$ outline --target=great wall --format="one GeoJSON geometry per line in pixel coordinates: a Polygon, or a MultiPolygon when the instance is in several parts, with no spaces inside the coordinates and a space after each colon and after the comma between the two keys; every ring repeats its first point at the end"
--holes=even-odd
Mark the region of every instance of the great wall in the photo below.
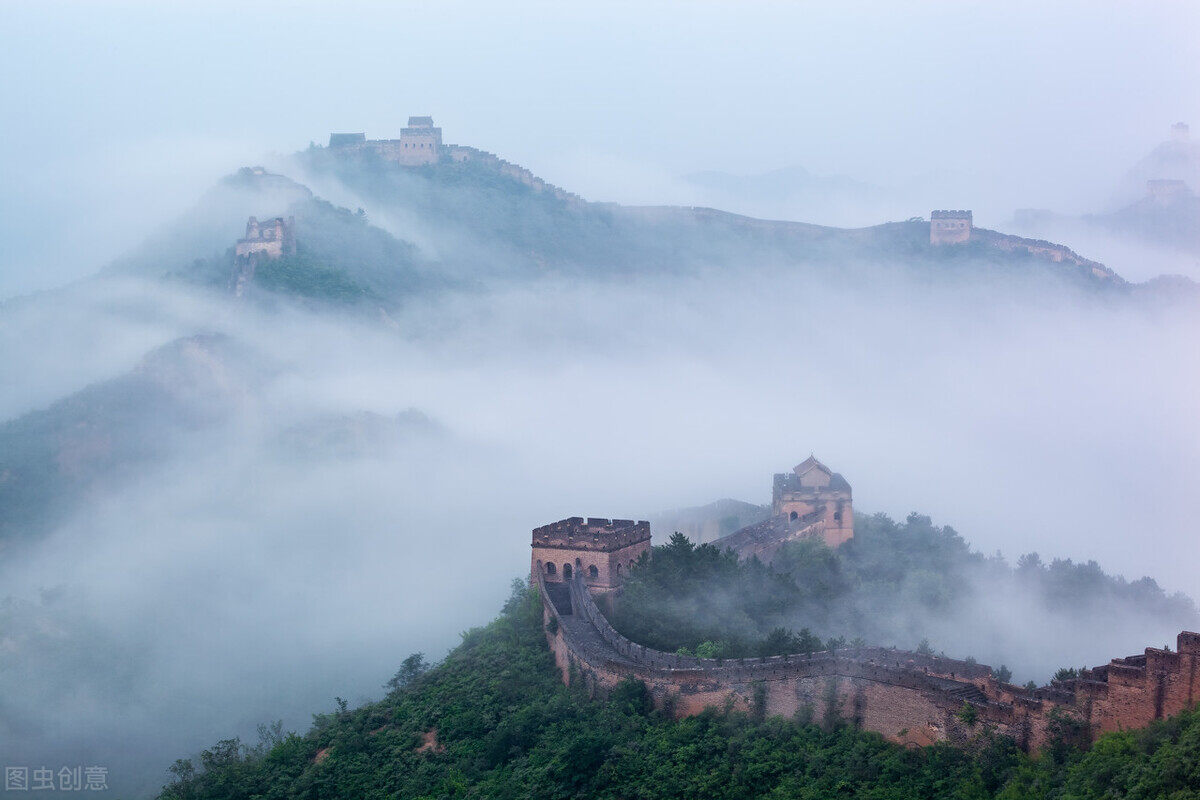
{"type": "MultiPolygon", "coordinates": [[[[330,134],[326,149],[337,158],[357,160],[377,169],[381,166],[404,169],[425,168],[437,165],[470,163],[561,202],[568,208],[581,209],[591,204],[582,197],[543,180],[527,168],[500,158],[496,154],[466,145],[443,144],[442,131],[429,116],[412,116],[396,139],[367,139],[364,132],[330,134]]],[[[1085,258],[1063,245],[974,227],[971,210],[933,210],[927,227],[930,246],[941,248],[977,243],[1002,252],[1024,254],[1068,267],[1092,280],[1119,285],[1126,282],[1106,265],[1085,258]]],[[[717,223],[786,240],[807,241],[837,235],[856,237],[880,228],[917,223],[922,218],[859,229],[840,229],[806,223],[758,219],[702,207],[613,207],[642,219],[689,217],[692,221],[717,223]]],[[[258,263],[295,253],[295,220],[276,217],[261,225],[255,217],[249,217],[246,236],[236,242],[236,266],[229,285],[235,295],[241,296],[254,277],[258,263]]],[[[243,168],[243,172],[261,177],[267,176],[263,167],[243,168]]],[[[833,527],[828,519],[821,526],[833,527]]]]}
{"type": "Polygon", "coordinates": [[[492,153],[471,146],[442,143],[442,128],[434,126],[431,116],[415,116],[409,118],[407,127],[403,128],[398,139],[367,139],[364,133],[331,133],[328,148],[344,156],[362,157],[369,156],[388,162],[407,167],[432,165],[444,161],[456,163],[469,162],[481,164],[539,193],[546,193],[570,205],[582,205],[586,203],[580,196],[544,181],[526,168],[503,159],[492,153]]]}
{"type": "MultiPolygon", "coordinates": [[[[581,681],[590,692],[602,694],[628,678],[643,681],[657,706],[678,717],[698,714],[706,708],[730,706],[772,715],[844,720],[904,744],[925,745],[941,741],[962,742],[986,728],[1011,737],[1025,750],[1039,751],[1065,724],[1087,736],[1122,729],[1133,729],[1193,707],[1200,699],[1200,633],[1180,632],[1176,650],[1147,648],[1143,654],[1115,659],[1105,666],[1082,670],[1077,677],[1030,689],[998,680],[988,665],[895,649],[867,647],[746,659],[708,659],[659,651],[632,642],[613,628],[602,608],[620,602],[621,585],[634,561],[650,549],[649,522],[573,517],[533,530],[531,578],[542,598],[545,635],[564,682],[581,681]]],[[[797,480],[777,475],[773,532],[782,539],[828,536],[820,521],[829,510],[825,486],[809,493],[807,513],[780,512],[780,485],[798,487],[815,462],[821,480],[834,475],[812,458],[795,469],[797,480]]],[[[749,542],[757,556],[766,534],[738,539],[740,531],[716,543],[734,547],[749,542]]],[[[849,509],[849,484],[832,482],[849,509]]]]}

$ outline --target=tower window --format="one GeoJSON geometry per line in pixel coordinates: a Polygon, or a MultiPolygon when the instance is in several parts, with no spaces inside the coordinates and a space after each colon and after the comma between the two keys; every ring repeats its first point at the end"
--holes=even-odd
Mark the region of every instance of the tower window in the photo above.
{"type": "Polygon", "coordinates": [[[556,575],[556,565],[551,562],[547,562],[545,566],[546,573],[550,575],[556,575]]]}
{"type": "Polygon", "coordinates": [[[594,580],[598,578],[598,568],[594,565],[590,565],[588,568],[588,575],[590,579],[594,580]]]}

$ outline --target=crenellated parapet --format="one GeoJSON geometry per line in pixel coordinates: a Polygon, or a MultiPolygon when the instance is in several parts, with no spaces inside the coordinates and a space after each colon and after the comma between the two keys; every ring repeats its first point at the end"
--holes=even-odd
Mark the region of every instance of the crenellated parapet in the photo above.
{"type": "Polygon", "coordinates": [[[617,519],[572,517],[533,530],[533,545],[537,546],[600,551],[606,552],[623,548],[638,542],[647,541],[651,538],[649,522],[617,519]]]}
{"type": "Polygon", "coordinates": [[[532,530],[531,572],[551,582],[569,581],[573,575],[580,575],[596,593],[607,593],[615,591],[638,559],[650,549],[651,532],[649,522],[619,519],[571,517],[532,530]]]}
{"type": "Polygon", "coordinates": [[[231,288],[234,294],[239,297],[243,294],[248,283],[253,280],[259,262],[271,260],[294,254],[296,250],[295,218],[291,216],[286,218],[276,217],[260,221],[254,216],[250,216],[246,226],[245,236],[237,240],[234,248],[235,268],[231,278],[231,288]]]}
{"type": "Polygon", "coordinates": [[[748,708],[761,703],[765,713],[789,716],[806,712],[822,719],[832,714],[901,742],[920,744],[963,740],[985,728],[1011,736],[1025,749],[1038,750],[1046,743],[1055,710],[1079,720],[1092,733],[1142,726],[1190,707],[1200,699],[1200,633],[1181,632],[1177,652],[1151,648],[1143,655],[1121,658],[1071,679],[1031,690],[994,679],[991,668],[974,662],[888,648],[868,647],[743,659],[707,659],[655,650],[629,640],[612,627],[585,579],[577,575],[556,583],[536,571],[532,577],[543,599],[547,638],[565,682],[576,674],[592,691],[603,692],[630,677],[643,681],[658,704],[683,717],[729,703],[748,708]],[[961,712],[965,704],[975,709],[976,723],[966,724],[961,712]]]}
{"type": "Polygon", "coordinates": [[[971,237],[973,226],[973,215],[971,210],[933,210],[930,217],[930,242],[935,245],[956,244],[967,242],[971,237]]]}
{"type": "Polygon", "coordinates": [[[371,154],[383,160],[406,166],[420,166],[437,163],[443,156],[442,129],[435,126],[431,116],[410,116],[406,127],[401,129],[399,139],[367,139],[364,133],[330,133],[329,148],[347,154],[371,154]]]}
{"type": "Polygon", "coordinates": [[[442,154],[452,162],[468,162],[481,164],[493,169],[500,174],[526,186],[539,194],[544,193],[564,202],[570,206],[581,207],[586,204],[582,197],[545,181],[526,168],[502,158],[493,153],[466,145],[449,144],[442,147],[442,154]]]}

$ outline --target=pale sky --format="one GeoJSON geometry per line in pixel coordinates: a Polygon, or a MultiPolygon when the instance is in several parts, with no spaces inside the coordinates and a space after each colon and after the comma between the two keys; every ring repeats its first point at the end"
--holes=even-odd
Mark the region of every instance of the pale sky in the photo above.
{"type": "Polygon", "coordinates": [[[433,114],[447,139],[496,152],[590,198],[644,203],[688,201],[677,186],[680,174],[711,169],[742,173],[799,165],[819,174],[841,174],[890,188],[930,181],[941,188],[945,207],[973,207],[982,224],[999,224],[1018,206],[1048,207],[1075,213],[1099,209],[1119,176],[1181,119],[1200,125],[1200,4],[1179,2],[1133,3],[1076,2],[784,3],[769,2],[617,3],[271,3],[45,2],[0,3],[0,131],[0,298],[51,286],[88,273],[138,240],[145,228],[179,213],[222,173],[327,139],[330,130],[364,130],[371,136],[392,136],[410,114],[433,114]]]}

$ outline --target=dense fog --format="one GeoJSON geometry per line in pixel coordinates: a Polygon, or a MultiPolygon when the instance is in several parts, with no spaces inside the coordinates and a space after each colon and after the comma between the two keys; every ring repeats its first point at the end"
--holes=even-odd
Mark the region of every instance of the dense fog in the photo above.
{"type": "Polygon", "coordinates": [[[707,203],[760,215],[859,226],[945,208],[974,208],[982,224],[999,228],[1022,206],[1078,214],[1107,209],[1121,175],[1179,120],[1200,124],[1195,36],[1200,9],[1187,1],[1144,4],[1081,2],[984,4],[965,12],[957,3],[698,4],[616,2],[597,6],[523,2],[496,8],[473,1],[403,8],[369,0],[331,10],[316,4],[218,1],[163,9],[141,1],[101,4],[59,0],[0,7],[0,70],[13,78],[0,84],[0,114],[8,144],[0,154],[6,189],[0,197],[0,296],[48,287],[85,274],[138,242],[147,226],[170,219],[219,174],[324,140],[335,129],[392,137],[410,114],[434,114],[450,141],[485,147],[591,199],[633,203],[707,203]],[[701,173],[753,176],[796,167],[867,191],[816,198],[801,185],[773,200],[752,194],[711,191],[688,177],[701,173]]]}
{"type": "MultiPolygon", "coordinates": [[[[489,621],[527,566],[530,528],[571,515],[646,518],[727,498],[767,504],[772,478],[813,453],[852,483],[856,513],[927,514],[988,556],[1093,559],[1106,571],[1200,598],[1197,473],[1200,469],[1200,320],[1193,291],[1098,291],[1054,275],[919,271],[855,253],[804,269],[768,258],[606,276],[555,271],[499,277],[506,255],[475,277],[460,229],[433,225],[287,155],[340,129],[390,137],[409,114],[433,113],[448,139],[493,151],[592,201],[712,206],[759,217],[855,227],[926,215],[932,207],[974,208],[979,225],[1009,231],[1017,208],[1052,209],[1058,216],[1030,234],[1059,241],[1137,283],[1167,272],[1200,278],[1197,252],[1107,230],[1081,218],[1114,210],[1122,175],[1181,118],[1199,122],[1194,6],[998,5],[967,22],[957,6],[659,6],[586,12],[536,3],[505,14],[461,3],[452,15],[366,3],[341,13],[257,3],[174,10],[51,3],[0,9],[0,70],[0,119],[12,139],[0,165],[0,424],[11,448],[54,445],[45,469],[77,487],[4,512],[0,531],[0,765],[104,764],[120,796],[153,796],[173,760],[277,718],[296,731],[336,701],[372,698],[410,652],[440,658],[467,628],[489,621]],[[264,163],[412,246],[411,269],[437,270],[455,252],[454,280],[383,311],[258,296],[235,301],[223,288],[108,267],[126,257],[218,261],[249,213],[282,213],[296,192],[237,201],[225,188],[203,195],[223,174],[264,163]],[[202,231],[182,247],[163,226],[181,218],[202,231]]],[[[898,601],[890,644],[912,647],[917,628],[948,654],[1008,665],[1022,681],[1173,641],[1177,623],[1103,606],[1056,616],[1000,580],[950,618],[913,620],[898,601]]],[[[475,253],[507,253],[512,243],[475,238],[475,253]]]]}
{"type": "MultiPolygon", "coordinates": [[[[861,292],[794,286],[787,273],[764,266],[733,275],[581,285],[553,282],[445,298],[412,310],[396,331],[362,319],[284,309],[267,311],[139,282],[90,283],[53,295],[53,314],[15,307],[3,317],[5,340],[24,342],[22,356],[4,365],[10,375],[33,359],[56,367],[26,374],[23,397],[4,398],[8,409],[131,367],[144,349],[201,331],[223,333],[246,349],[200,351],[201,375],[217,376],[212,423],[179,436],[163,464],[105,491],[42,541],[9,549],[3,576],[9,657],[4,701],[6,750],[37,760],[88,757],[142,775],[225,734],[252,734],[255,724],[279,717],[295,728],[338,696],[371,697],[407,653],[443,653],[459,631],[490,619],[513,577],[526,571],[529,528],[572,514],[633,517],[728,496],[767,503],[771,476],[814,451],[851,480],[860,513],[920,511],[957,528],[979,551],[1095,559],[1107,570],[1196,594],[1193,522],[1200,510],[1187,482],[1196,465],[1194,314],[1116,306],[1065,290],[1041,297],[968,287],[946,290],[893,284],[884,275],[861,292]],[[85,329],[105,345],[77,346],[85,329]]],[[[1101,607],[1086,637],[1039,613],[1029,599],[996,592],[993,606],[964,612],[964,619],[1009,619],[1003,639],[986,643],[969,624],[929,632],[940,647],[987,660],[996,654],[1023,677],[1045,681],[1053,665],[1098,662],[1168,640],[1176,632],[1140,618],[1127,625],[1101,607]]]]}

